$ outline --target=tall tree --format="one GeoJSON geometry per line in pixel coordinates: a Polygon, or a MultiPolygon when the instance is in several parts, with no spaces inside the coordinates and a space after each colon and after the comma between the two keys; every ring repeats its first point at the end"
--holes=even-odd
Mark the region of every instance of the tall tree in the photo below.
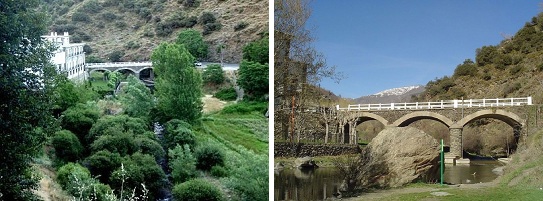
{"type": "Polygon", "coordinates": [[[38,198],[31,191],[37,187],[37,180],[33,175],[30,166],[31,159],[38,154],[41,149],[47,133],[51,132],[52,118],[52,105],[51,98],[53,77],[56,73],[50,64],[51,50],[41,38],[41,34],[45,33],[48,22],[44,21],[48,17],[37,9],[39,0],[20,0],[18,1],[0,1],[0,93],[2,97],[0,103],[0,200],[34,200],[38,198]]]}
{"type": "Polygon", "coordinates": [[[250,98],[257,99],[268,93],[269,89],[269,68],[268,64],[261,64],[257,62],[254,62],[243,60],[240,65],[239,72],[239,76],[238,83],[245,91],[250,98]]]}
{"type": "Polygon", "coordinates": [[[202,35],[197,31],[193,29],[188,29],[179,33],[177,40],[178,45],[179,44],[183,44],[193,57],[195,57],[199,60],[207,58],[208,52],[208,45],[203,39],[202,35]]]}
{"type": "Polygon", "coordinates": [[[184,46],[185,45],[163,43],[153,51],[151,58],[156,75],[156,79],[155,86],[158,99],[157,108],[161,114],[166,118],[162,120],[178,119],[193,123],[202,116],[203,103],[201,99],[202,95],[202,79],[200,74],[193,66],[194,58],[184,46]]]}
{"type": "Polygon", "coordinates": [[[259,40],[250,43],[243,48],[243,59],[249,61],[257,62],[261,64],[264,64],[269,63],[269,37],[267,34],[259,40]]]}
{"type": "Polygon", "coordinates": [[[154,98],[151,93],[149,88],[146,87],[139,79],[134,76],[130,75],[128,78],[128,83],[123,93],[119,95],[121,101],[123,106],[124,112],[130,116],[143,119],[149,122],[150,118],[150,112],[153,107],[154,109],[155,103],[154,98]]]}
{"type": "Polygon", "coordinates": [[[326,78],[331,78],[339,81],[340,75],[335,72],[335,67],[327,65],[323,55],[315,50],[311,44],[314,40],[306,26],[306,21],[310,17],[311,11],[309,7],[309,0],[274,0],[274,7],[274,83],[275,99],[279,100],[276,107],[275,124],[275,132],[280,132],[277,136],[282,136],[285,140],[290,134],[291,140],[296,133],[298,136],[309,129],[294,129],[305,126],[302,124],[307,116],[304,112],[310,104],[318,103],[321,96],[306,89],[310,86],[317,86],[321,79],[326,78]]]}

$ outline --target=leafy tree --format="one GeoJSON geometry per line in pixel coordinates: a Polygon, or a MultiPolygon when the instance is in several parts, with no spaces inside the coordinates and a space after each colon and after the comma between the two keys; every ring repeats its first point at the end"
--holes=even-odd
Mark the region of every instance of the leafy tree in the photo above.
{"type": "Polygon", "coordinates": [[[220,166],[224,165],[224,155],[222,151],[218,146],[211,144],[207,144],[201,146],[197,148],[194,154],[197,159],[196,167],[199,169],[204,170],[209,170],[214,166],[218,165],[220,166]]]}
{"type": "Polygon", "coordinates": [[[121,166],[122,159],[119,153],[113,153],[109,151],[105,150],[101,150],[90,156],[86,158],[85,163],[88,167],[93,176],[98,178],[103,184],[108,182],[112,172],[121,166]]]}
{"type": "Polygon", "coordinates": [[[86,137],[88,142],[92,142],[98,138],[103,135],[119,135],[119,133],[125,133],[129,132],[138,135],[142,135],[150,137],[154,137],[154,134],[150,130],[147,125],[142,119],[130,117],[126,115],[118,115],[116,116],[105,116],[97,120],[88,133],[86,137]]]}
{"type": "Polygon", "coordinates": [[[93,154],[101,150],[105,150],[109,151],[113,153],[118,153],[122,156],[128,155],[133,153],[136,151],[136,147],[134,143],[133,137],[134,137],[133,133],[129,132],[123,132],[116,126],[107,129],[107,134],[102,135],[92,142],[91,147],[93,154]]]}
{"type": "Polygon", "coordinates": [[[155,84],[156,92],[158,99],[157,108],[162,115],[167,119],[179,119],[191,123],[200,118],[202,114],[203,104],[201,100],[202,94],[202,79],[200,74],[193,66],[194,59],[183,45],[175,44],[169,44],[163,43],[153,51],[151,58],[157,76],[155,84]]]}
{"type": "Polygon", "coordinates": [[[261,64],[265,64],[269,62],[269,38],[266,34],[266,36],[257,41],[251,43],[247,45],[243,48],[243,59],[248,61],[257,62],[261,64]]]}
{"type": "Polygon", "coordinates": [[[69,161],[73,162],[79,159],[82,155],[83,151],[83,147],[80,142],[76,135],[71,132],[67,130],[62,130],[55,133],[55,135],[52,139],[52,144],[55,150],[55,155],[60,159],[65,161],[69,161]]]}
{"type": "MultiPolygon", "coordinates": [[[[142,183],[149,191],[149,196],[148,200],[155,200],[165,183],[166,177],[165,173],[163,171],[152,156],[140,153],[135,153],[134,155],[123,157],[123,165],[113,172],[111,178],[111,185],[118,191],[120,191],[122,185],[124,191],[123,195],[127,195],[132,193],[134,189],[142,189],[142,183]]],[[[135,190],[135,194],[140,194],[141,190],[135,190]]]]}
{"type": "Polygon", "coordinates": [[[90,90],[83,85],[77,85],[71,81],[64,75],[58,75],[55,79],[55,89],[53,93],[54,111],[55,115],[56,115],[66,110],[70,107],[72,107],[79,103],[85,103],[88,101],[95,100],[98,98],[98,94],[92,90],[90,90]]]}
{"type": "Polygon", "coordinates": [[[52,121],[52,92],[53,88],[52,81],[55,71],[49,63],[52,51],[41,38],[41,34],[45,33],[49,24],[47,16],[38,9],[39,1],[35,0],[22,0],[18,1],[2,1],[0,8],[0,48],[0,93],[2,97],[0,101],[0,190],[3,200],[33,200],[37,198],[31,190],[37,188],[37,178],[33,176],[30,164],[32,157],[40,152],[45,141],[45,136],[54,132],[49,128],[54,125],[52,121]]]}
{"type": "Polygon", "coordinates": [[[62,113],[61,124],[62,128],[66,129],[74,133],[79,139],[82,144],[87,147],[89,143],[85,138],[88,134],[91,128],[100,117],[100,114],[96,105],[88,104],[82,104],[80,103],[75,106],[69,108],[62,113]]]}
{"type": "Polygon", "coordinates": [[[186,123],[176,119],[174,119],[169,121],[166,125],[164,132],[164,146],[167,148],[172,148],[179,144],[180,145],[189,145],[190,147],[194,147],[196,143],[195,135],[193,133],[191,129],[190,124],[188,127],[186,123]],[[182,123],[178,123],[178,121],[180,122],[182,123]]]}
{"type": "Polygon", "coordinates": [[[132,117],[140,118],[149,121],[150,119],[150,111],[155,107],[155,103],[154,98],[149,90],[139,79],[134,76],[130,75],[128,78],[128,84],[121,95],[118,96],[123,106],[124,113],[132,117]]]}
{"type": "Polygon", "coordinates": [[[243,60],[240,65],[239,72],[239,76],[238,83],[245,91],[248,95],[254,98],[259,98],[268,93],[269,87],[268,79],[269,77],[269,68],[268,64],[261,64],[257,62],[254,62],[243,60]]]}
{"type": "Polygon", "coordinates": [[[169,166],[171,171],[172,177],[174,183],[182,183],[196,177],[197,176],[196,165],[196,158],[191,154],[190,146],[186,144],[182,145],[178,145],[174,148],[169,150],[168,157],[169,155],[169,166]]]}
{"type": "Polygon", "coordinates": [[[220,64],[209,64],[211,65],[207,65],[207,67],[204,71],[202,75],[204,82],[209,84],[218,85],[222,84],[223,83],[225,79],[224,72],[220,64]]]}
{"type": "Polygon", "coordinates": [[[197,31],[193,29],[188,29],[179,33],[177,40],[177,44],[183,44],[185,47],[193,57],[195,57],[199,60],[207,58],[208,52],[208,45],[203,39],[202,35],[197,31]]]}
{"type": "Polygon", "coordinates": [[[454,76],[456,77],[461,76],[475,76],[477,72],[477,69],[475,64],[471,59],[467,59],[460,65],[458,65],[454,72],[454,76]]]}
{"type": "Polygon", "coordinates": [[[111,52],[108,56],[110,61],[115,62],[120,62],[122,57],[124,56],[124,52],[120,51],[116,50],[118,51],[115,51],[111,52]]]}
{"type": "Polygon", "coordinates": [[[196,180],[191,180],[181,184],[175,185],[172,193],[173,197],[177,200],[184,201],[201,201],[199,200],[217,201],[225,200],[225,199],[221,192],[217,187],[206,181],[202,179],[194,179],[196,180]]]}

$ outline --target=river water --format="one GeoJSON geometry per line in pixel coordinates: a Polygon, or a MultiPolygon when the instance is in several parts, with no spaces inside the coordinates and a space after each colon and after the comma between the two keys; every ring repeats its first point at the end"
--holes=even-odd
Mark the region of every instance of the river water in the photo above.
{"type": "MultiPolygon", "coordinates": [[[[326,198],[333,197],[334,192],[337,192],[342,180],[341,176],[335,168],[319,168],[314,170],[304,171],[296,169],[287,169],[275,172],[274,181],[274,200],[278,201],[283,200],[322,200],[326,198]]],[[[496,161],[471,161],[470,165],[445,165],[444,178],[446,183],[462,184],[488,182],[494,180],[499,175],[491,171],[503,165],[496,161]]]]}

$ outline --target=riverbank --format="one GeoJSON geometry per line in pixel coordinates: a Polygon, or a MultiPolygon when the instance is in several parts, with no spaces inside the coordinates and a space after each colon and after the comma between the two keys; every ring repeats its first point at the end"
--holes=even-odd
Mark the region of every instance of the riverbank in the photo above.
{"type": "MultiPolygon", "coordinates": [[[[348,156],[350,155],[341,155],[339,156],[318,156],[312,157],[313,159],[319,167],[327,167],[325,168],[331,167],[329,168],[335,167],[334,162],[336,159],[348,156]]],[[[284,168],[288,169],[292,168],[296,168],[294,161],[298,158],[294,157],[275,157],[274,160],[274,165],[278,163],[282,164],[284,168]]]]}

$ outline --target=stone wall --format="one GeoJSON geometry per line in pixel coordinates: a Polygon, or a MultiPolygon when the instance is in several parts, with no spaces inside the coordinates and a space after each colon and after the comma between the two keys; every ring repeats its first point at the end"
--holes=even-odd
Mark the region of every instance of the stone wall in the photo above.
{"type": "Polygon", "coordinates": [[[301,144],[291,143],[285,143],[276,142],[274,145],[274,157],[289,157],[322,156],[332,156],[348,154],[356,154],[361,152],[359,145],[337,144],[332,145],[326,144],[328,145],[322,144],[305,144],[299,143],[301,144]]]}

